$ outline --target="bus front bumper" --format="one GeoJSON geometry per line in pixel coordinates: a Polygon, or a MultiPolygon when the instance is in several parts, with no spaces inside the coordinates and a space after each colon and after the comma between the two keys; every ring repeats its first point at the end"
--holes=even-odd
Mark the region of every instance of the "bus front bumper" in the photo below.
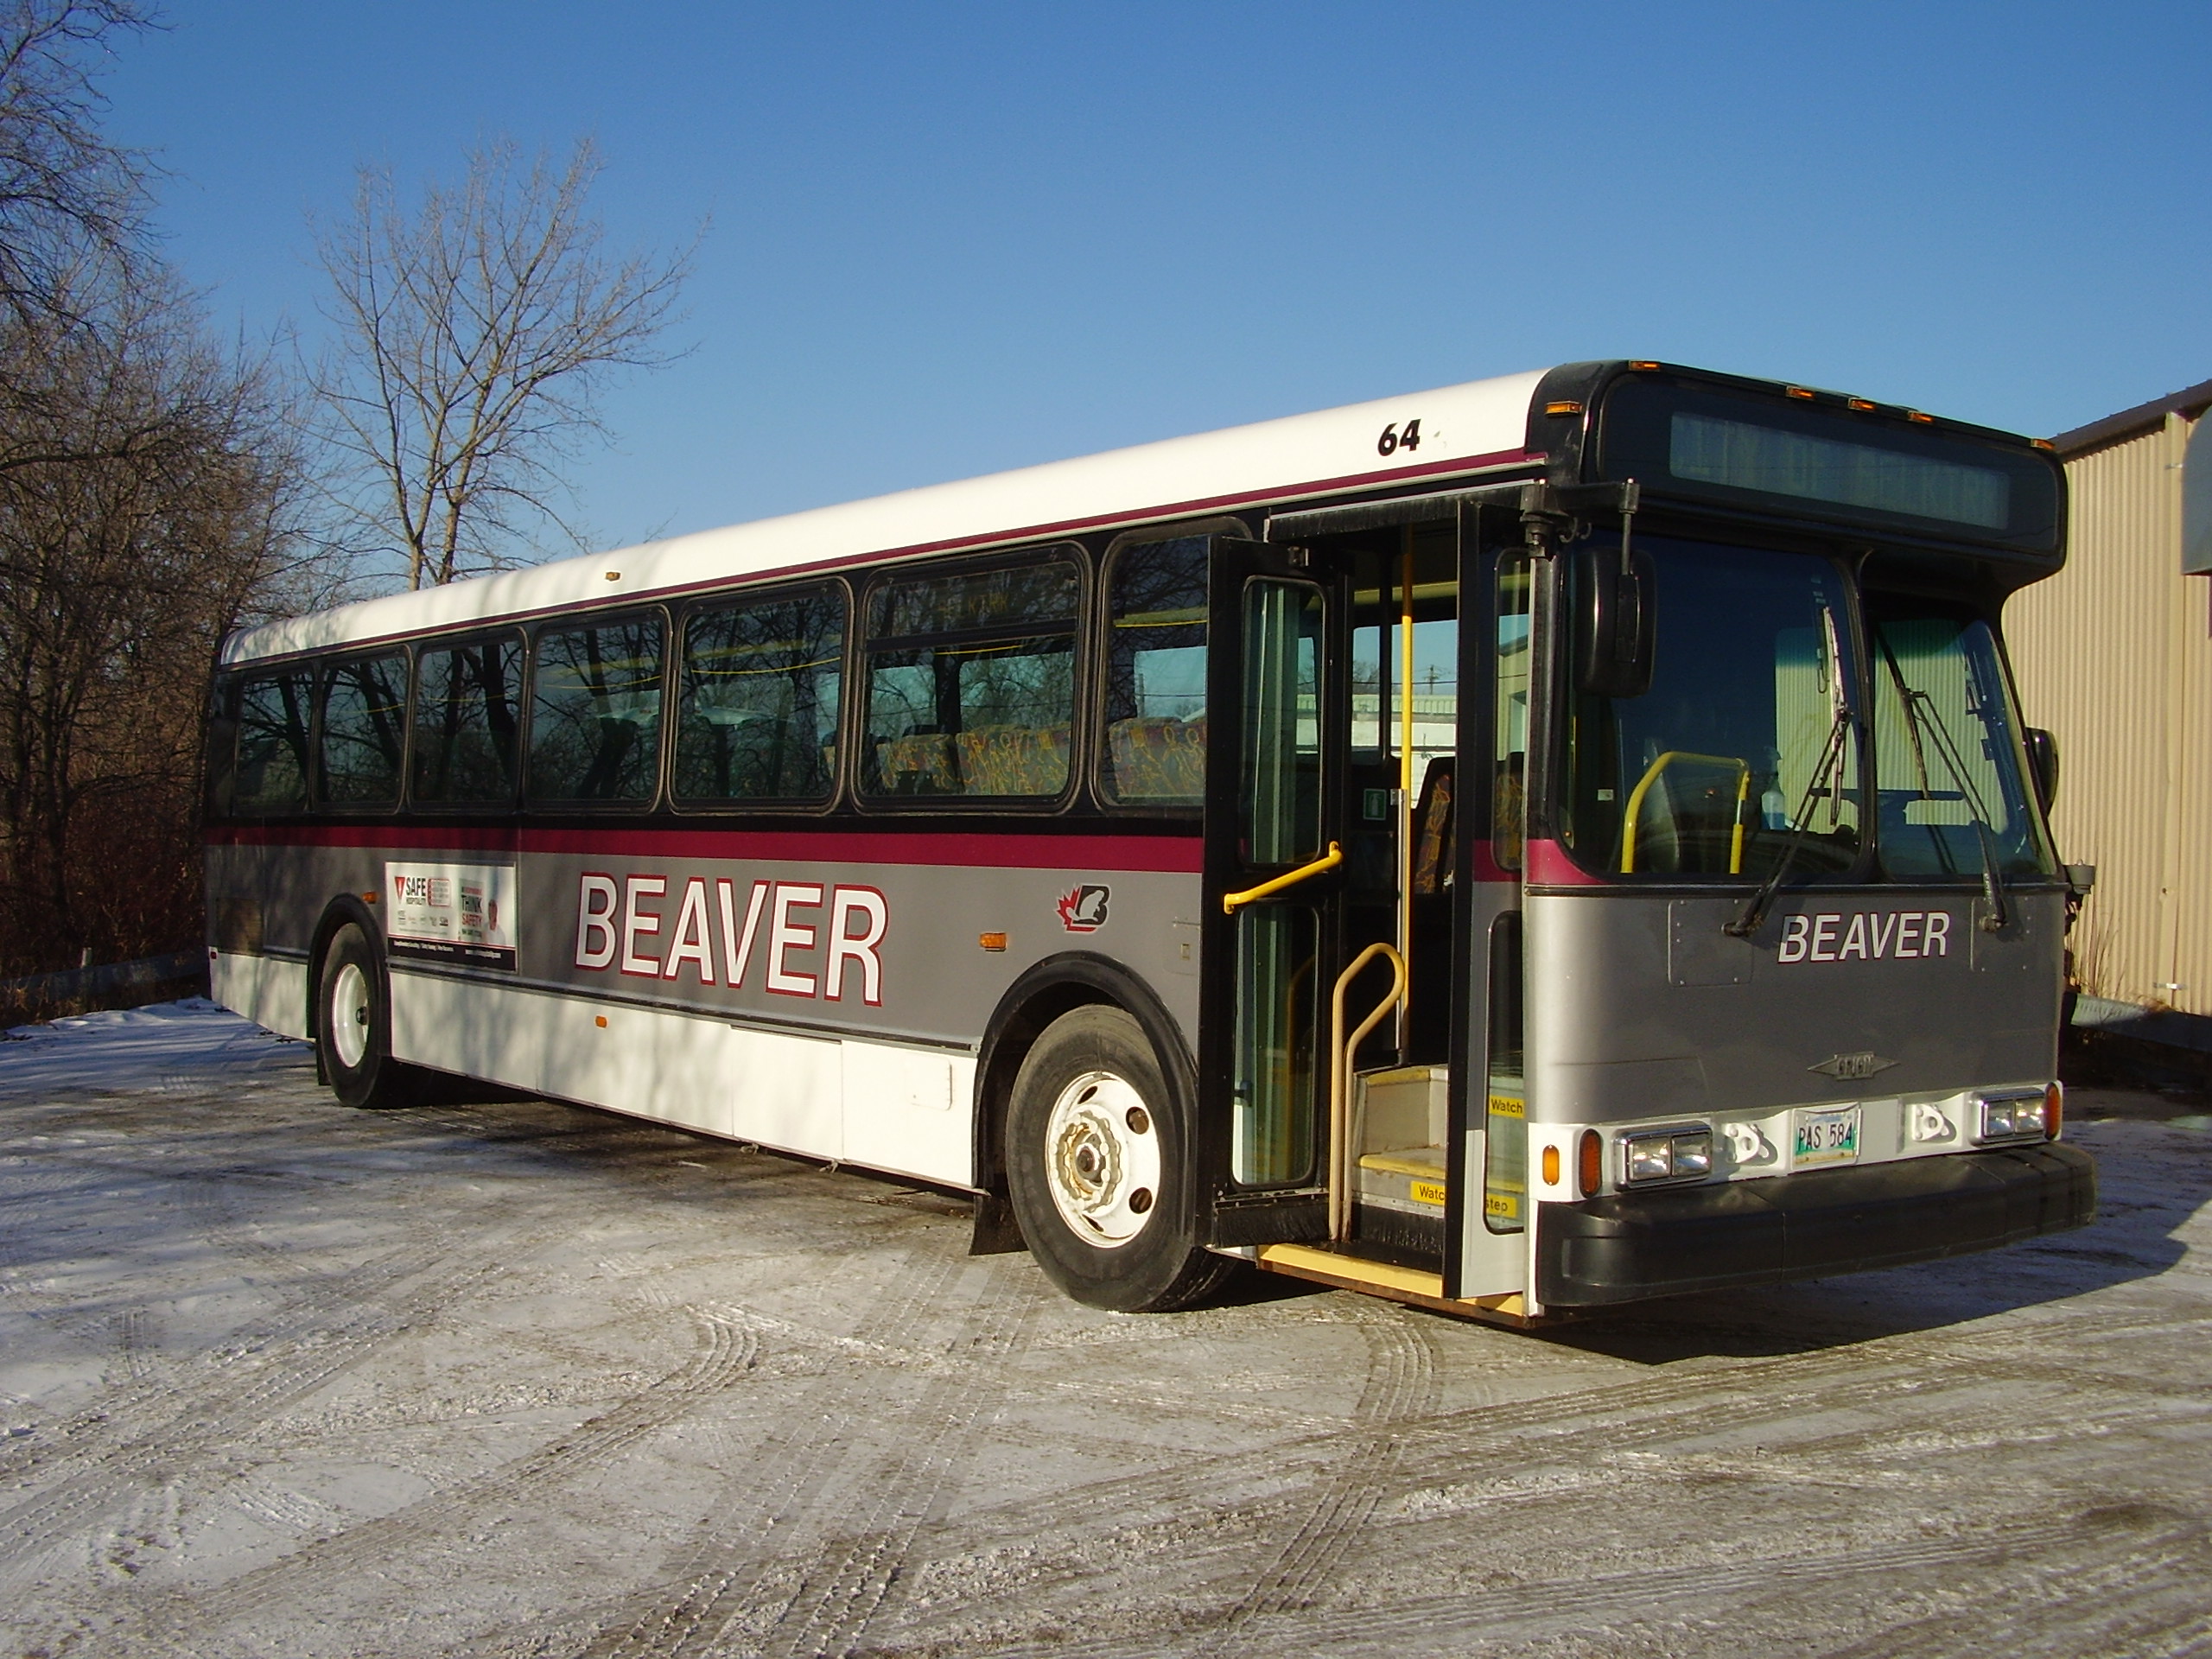
{"type": "Polygon", "coordinates": [[[2075,1146],[2052,1142],[1669,1190],[1605,1195],[1579,1203],[1540,1206],[1536,1297],[1547,1307],[1598,1306],[1672,1294],[1886,1267],[1987,1249],[2085,1224],[2094,1217],[2094,1161],[2075,1146]]]}

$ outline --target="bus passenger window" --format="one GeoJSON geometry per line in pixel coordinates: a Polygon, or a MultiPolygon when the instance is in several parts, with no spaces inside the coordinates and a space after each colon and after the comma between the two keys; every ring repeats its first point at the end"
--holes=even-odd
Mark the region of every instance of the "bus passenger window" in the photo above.
{"type": "Polygon", "coordinates": [[[818,801],[830,795],[835,778],[846,604],[842,588],[826,588],[696,613],[685,626],[674,775],[674,795],[686,802],[818,801]]]}
{"type": "Polygon", "coordinates": [[[311,671],[303,669],[245,682],[241,695],[232,809],[241,817],[298,812],[307,806],[311,671]]]}
{"type": "Polygon", "coordinates": [[[531,802],[651,803],[657,782],[661,694],[662,625],[657,614],[545,632],[537,639],[527,794],[531,802]]]}
{"type": "Polygon", "coordinates": [[[318,799],[325,805],[395,808],[399,801],[409,661],[404,652],[340,663],[332,670],[325,684],[319,755],[318,799]]]}
{"type": "Polygon", "coordinates": [[[422,650],[414,732],[411,795],[415,804],[428,806],[507,806],[515,793],[520,712],[522,653],[515,636],[500,636],[422,650]]]}
{"type": "Polygon", "coordinates": [[[871,595],[862,786],[870,794],[895,797],[1058,798],[1069,784],[1079,575],[1072,563],[1056,557],[1042,563],[892,582],[871,595]]]}
{"type": "Polygon", "coordinates": [[[1104,781],[1109,798],[1125,804],[1197,807],[1203,798],[1206,731],[1207,539],[1193,537],[1127,547],[1116,554],[1109,579],[1111,613],[1106,686],[1104,781]]]}

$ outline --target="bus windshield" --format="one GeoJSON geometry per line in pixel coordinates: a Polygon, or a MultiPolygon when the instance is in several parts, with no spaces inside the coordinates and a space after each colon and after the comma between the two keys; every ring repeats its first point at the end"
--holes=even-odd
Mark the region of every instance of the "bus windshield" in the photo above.
{"type": "Polygon", "coordinates": [[[1683,877],[1767,877],[1788,854],[1793,874],[1836,873],[1853,867],[1859,855],[1862,781],[1856,721],[1859,681],[1843,571],[1826,558],[1638,537],[1656,563],[1658,629],[1649,690],[1637,697],[1578,696],[1570,719],[1562,840],[1592,871],[1683,877]]]}
{"type": "Polygon", "coordinates": [[[1881,859],[1890,875],[1910,877],[1980,876],[1991,857],[2004,875],[2049,874],[2055,868],[2025,785],[2025,758],[1992,628],[1982,619],[1949,615],[1925,603],[1875,598],[1869,605],[1881,859]]]}

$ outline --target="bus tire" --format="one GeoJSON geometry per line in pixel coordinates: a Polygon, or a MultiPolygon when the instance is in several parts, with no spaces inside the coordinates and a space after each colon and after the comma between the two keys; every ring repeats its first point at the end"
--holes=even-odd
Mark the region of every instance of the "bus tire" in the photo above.
{"type": "Polygon", "coordinates": [[[1031,1252],[1055,1286],[1079,1303],[1120,1312],[1166,1312],[1193,1306],[1214,1291],[1234,1265],[1203,1249],[1190,1163],[1191,1136],[1150,1042],[1135,1019],[1117,1007],[1093,1004],[1075,1008],[1048,1025],[1024,1058],[1014,1078],[1007,1122],[1006,1162],[1011,1200],[1031,1252]]]}
{"type": "Polygon", "coordinates": [[[338,1101],[350,1107],[384,1110],[416,1103],[419,1074],[391,1057],[388,988],[375,948],[359,925],[349,922],[334,932],[325,948],[318,983],[315,1030],[318,1061],[338,1101]]]}

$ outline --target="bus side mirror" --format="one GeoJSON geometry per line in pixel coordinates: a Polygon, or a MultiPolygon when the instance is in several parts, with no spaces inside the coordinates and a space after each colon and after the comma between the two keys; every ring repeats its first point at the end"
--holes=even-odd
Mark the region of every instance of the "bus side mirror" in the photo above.
{"type": "Polygon", "coordinates": [[[2060,776],[2060,760],[2056,739],[2049,730],[2030,728],[2024,730],[2024,736],[2030,769],[2039,804],[2047,814],[2055,798],[2060,776]]]}
{"type": "Polygon", "coordinates": [[[1656,582],[1653,563],[1647,556],[1632,553],[1625,572],[1618,550],[1591,547],[1579,553],[1574,585],[1574,653],[1578,685],[1586,696],[1635,698],[1649,690],[1653,668],[1656,616],[1656,582]]]}

